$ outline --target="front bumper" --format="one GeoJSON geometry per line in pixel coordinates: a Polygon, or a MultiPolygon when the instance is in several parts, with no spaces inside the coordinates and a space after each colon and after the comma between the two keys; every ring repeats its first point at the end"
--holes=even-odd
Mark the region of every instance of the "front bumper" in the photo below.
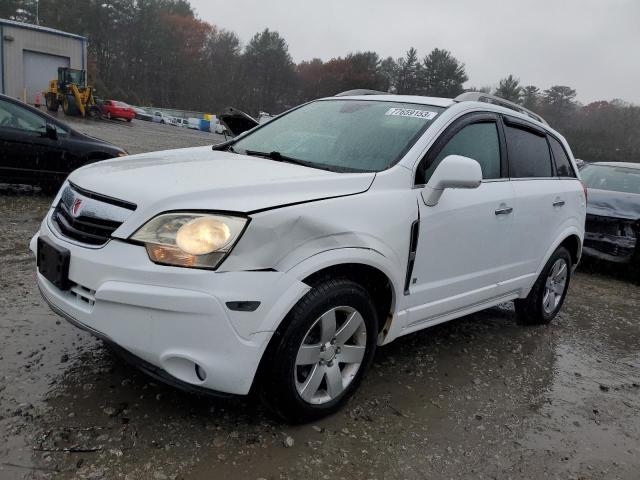
{"type": "Polygon", "coordinates": [[[37,237],[43,235],[71,252],[69,271],[72,288],[63,292],[38,273],[37,280],[40,291],[53,310],[75,324],[140,359],[147,372],[178,385],[232,394],[245,394],[249,392],[260,361],[274,330],[297,300],[308,290],[308,286],[284,273],[271,271],[251,272],[215,272],[157,265],[150,261],[143,247],[116,240],[111,241],[101,248],[87,248],[68,242],[49,226],[49,216],[30,244],[35,253],[37,237]],[[259,301],[260,305],[254,312],[232,311],[225,303],[238,301],[259,301]]]}
{"type": "Polygon", "coordinates": [[[640,231],[637,223],[629,220],[612,217],[607,217],[589,214],[586,220],[586,229],[584,243],[584,253],[585,255],[616,263],[630,263],[635,257],[640,231]]]}

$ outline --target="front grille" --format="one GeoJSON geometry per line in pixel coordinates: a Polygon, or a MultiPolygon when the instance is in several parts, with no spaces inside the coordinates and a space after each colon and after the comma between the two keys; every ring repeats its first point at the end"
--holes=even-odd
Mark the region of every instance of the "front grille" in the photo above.
{"type": "Polygon", "coordinates": [[[64,190],[52,216],[53,223],[57,229],[63,236],[87,245],[96,246],[101,246],[107,243],[113,233],[135,209],[135,205],[91,192],[86,191],[74,185],[69,184],[64,190]]]}
{"type": "Polygon", "coordinates": [[[53,219],[62,234],[65,236],[90,245],[102,245],[107,242],[111,235],[121,224],[120,222],[105,220],[82,216],[74,218],[65,204],[60,201],[54,212],[53,219]]]}
{"type": "Polygon", "coordinates": [[[590,233],[619,236],[624,236],[632,238],[636,237],[633,227],[633,221],[611,217],[607,217],[588,214],[586,220],[585,230],[590,233]]]}

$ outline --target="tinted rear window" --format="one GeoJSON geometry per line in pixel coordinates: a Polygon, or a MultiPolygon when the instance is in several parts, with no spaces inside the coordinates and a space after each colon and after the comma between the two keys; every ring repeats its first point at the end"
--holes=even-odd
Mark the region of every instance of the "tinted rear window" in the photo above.
{"type": "Polygon", "coordinates": [[[538,135],[527,130],[507,125],[505,125],[505,130],[509,163],[509,172],[511,178],[553,177],[551,159],[548,143],[545,136],[538,135]]]}
{"type": "Polygon", "coordinates": [[[553,154],[556,166],[556,170],[557,176],[562,177],[576,177],[572,167],[569,159],[564,148],[560,142],[553,137],[549,136],[548,138],[553,154]]]}

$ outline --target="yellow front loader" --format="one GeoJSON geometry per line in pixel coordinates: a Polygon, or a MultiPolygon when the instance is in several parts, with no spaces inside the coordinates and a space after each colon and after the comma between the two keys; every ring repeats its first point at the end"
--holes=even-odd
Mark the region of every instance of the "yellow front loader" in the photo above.
{"type": "Polygon", "coordinates": [[[83,70],[78,70],[65,67],[60,67],[58,70],[58,78],[50,81],[48,90],[43,92],[46,102],[47,110],[57,112],[61,104],[65,115],[97,116],[100,111],[99,107],[96,103],[93,94],[93,88],[86,85],[86,72],[83,70]]]}

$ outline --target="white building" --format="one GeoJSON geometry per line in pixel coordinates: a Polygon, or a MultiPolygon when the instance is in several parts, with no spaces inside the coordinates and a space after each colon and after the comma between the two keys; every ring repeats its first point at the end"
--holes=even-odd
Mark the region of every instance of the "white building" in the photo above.
{"type": "Polygon", "coordinates": [[[28,103],[34,104],[38,96],[41,104],[45,104],[41,92],[47,89],[50,80],[57,78],[57,70],[61,65],[77,69],[86,69],[87,57],[87,42],[85,37],[53,29],[4,19],[0,19],[0,92],[15,98],[19,98],[28,103]]]}

